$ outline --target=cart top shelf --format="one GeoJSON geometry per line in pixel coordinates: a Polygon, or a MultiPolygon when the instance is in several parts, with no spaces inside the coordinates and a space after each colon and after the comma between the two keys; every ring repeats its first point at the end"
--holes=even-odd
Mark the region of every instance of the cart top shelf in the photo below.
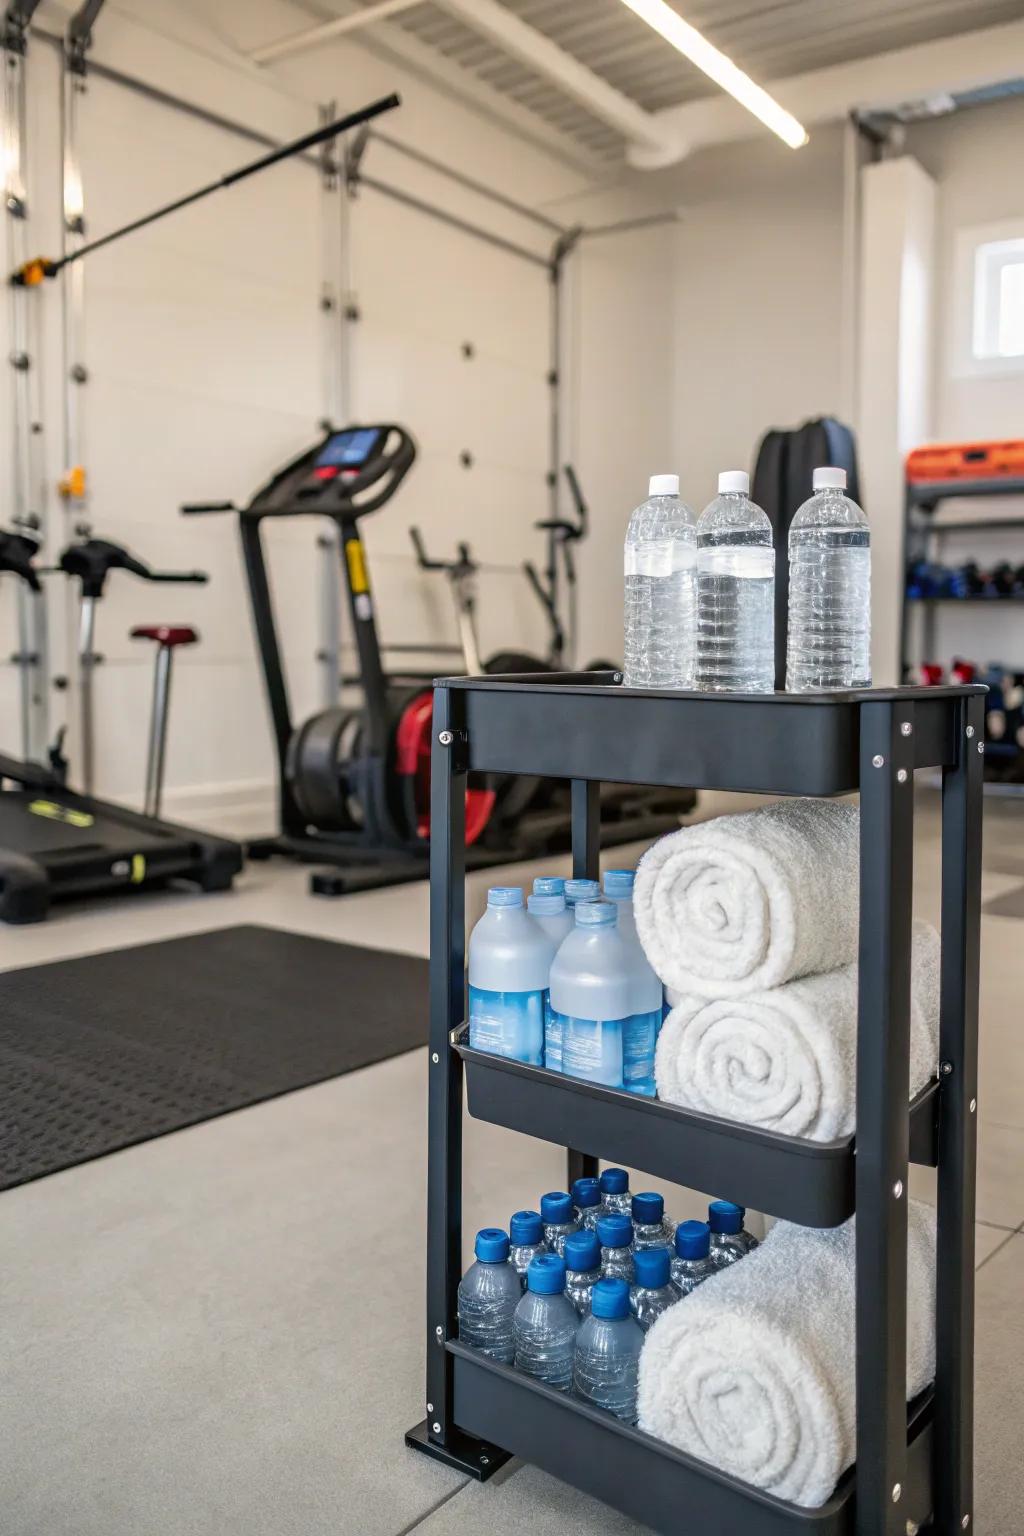
{"type": "Polygon", "coordinates": [[[779,794],[829,796],[856,790],[860,781],[860,720],[865,708],[887,708],[897,730],[909,724],[915,768],[950,766],[956,759],[961,700],[986,691],[981,685],[856,690],[810,694],[710,694],[628,689],[618,685],[618,674],[607,672],[438,679],[438,684],[460,695],[454,716],[465,737],[465,766],[471,770],[614,782],[779,794]]]}

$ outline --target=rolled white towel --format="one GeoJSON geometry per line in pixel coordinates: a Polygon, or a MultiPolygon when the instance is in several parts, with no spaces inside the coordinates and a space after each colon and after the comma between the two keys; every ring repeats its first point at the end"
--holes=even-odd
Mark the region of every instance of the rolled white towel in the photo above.
{"type": "MultiPolygon", "coordinates": [[[[853,1134],[856,1120],[857,965],[838,970],[796,980],[771,990],[718,1000],[672,994],[673,1007],[658,1037],[655,1074],[658,1097],[693,1110],[763,1129],[826,1142],[853,1134]]],[[[915,921],[912,942],[910,1037],[910,1096],[915,1096],[937,1072],[939,1051],[940,937],[932,924],[915,921]]]]}
{"type": "Polygon", "coordinates": [[[664,983],[676,991],[714,997],[736,996],[773,987],[800,976],[836,969],[856,958],[858,938],[859,811],[853,804],[807,799],[775,802],[754,811],[719,818],[666,835],[648,850],[638,867],[634,892],[635,925],[649,961],[664,983]]]}
{"type": "MultiPolygon", "coordinates": [[[[642,1429],[756,1487],[801,1506],[818,1507],[830,1497],[842,1472],[855,1460],[855,1244],[853,1219],[837,1229],[818,1231],[779,1222],[750,1256],[711,1278],[659,1318],[646,1336],[639,1369],[639,1422],[642,1429]]],[[[909,1400],[934,1378],[935,1279],[934,1275],[935,1217],[931,1207],[909,1202],[907,1377],[909,1400]]]]}

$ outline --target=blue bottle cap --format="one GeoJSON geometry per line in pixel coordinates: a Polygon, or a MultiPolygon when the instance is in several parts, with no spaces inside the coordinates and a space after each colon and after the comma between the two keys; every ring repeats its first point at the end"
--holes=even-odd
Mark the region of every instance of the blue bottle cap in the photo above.
{"type": "Polygon", "coordinates": [[[633,1222],[639,1225],[656,1225],[663,1221],[664,1213],[664,1199],[660,1194],[652,1192],[644,1192],[633,1195],[631,1208],[633,1222]]]}
{"type": "Polygon", "coordinates": [[[533,893],[537,895],[557,895],[564,896],[566,882],[562,877],[550,876],[538,876],[533,880],[533,893]]]}
{"type": "Polygon", "coordinates": [[[588,1272],[598,1269],[600,1265],[600,1242],[596,1234],[590,1230],[583,1230],[571,1235],[566,1239],[564,1253],[567,1269],[579,1272],[588,1272]]]}
{"type": "Polygon", "coordinates": [[[709,1204],[708,1222],[711,1231],[717,1234],[738,1234],[742,1231],[745,1209],[731,1202],[719,1200],[709,1204]]]}
{"type": "Polygon", "coordinates": [[[575,1180],[572,1187],[572,1194],[575,1205],[582,1210],[599,1205],[601,1201],[601,1193],[599,1179],[592,1177],[586,1177],[575,1180]]]}
{"type": "Polygon", "coordinates": [[[652,1248],[640,1250],[634,1255],[634,1266],[637,1285],[651,1289],[656,1289],[668,1284],[670,1275],[670,1253],[668,1247],[658,1246],[652,1248]]]}
{"type": "Polygon", "coordinates": [[[496,886],[488,889],[488,907],[507,908],[520,908],[524,906],[522,889],[517,887],[504,887],[496,886]]]}
{"type": "Polygon", "coordinates": [[[543,1228],[541,1215],[534,1211],[525,1210],[514,1213],[510,1220],[510,1244],[519,1246],[540,1243],[543,1239],[543,1228]]]}
{"type": "Polygon", "coordinates": [[[632,1222],[625,1213],[612,1213],[599,1219],[597,1223],[597,1235],[602,1246],[609,1248],[628,1248],[632,1241],[632,1222]]]}
{"type": "Polygon", "coordinates": [[[564,893],[568,905],[572,906],[578,901],[592,901],[600,897],[600,886],[596,880],[582,879],[570,879],[565,882],[564,893]]]}
{"type": "Polygon", "coordinates": [[[616,869],[605,872],[603,879],[604,894],[609,897],[628,897],[632,896],[635,880],[635,871],[626,869],[616,869]]]}
{"type": "Polygon", "coordinates": [[[679,1224],[676,1230],[675,1247],[677,1255],[683,1259],[698,1259],[707,1257],[710,1250],[710,1229],[707,1223],[694,1220],[689,1220],[679,1224]]]}
{"type": "Polygon", "coordinates": [[[618,910],[613,902],[601,900],[579,900],[574,908],[576,926],[614,926],[617,922],[618,910]]]}
{"type": "Polygon", "coordinates": [[[527,1290],[538,1294],[557,1295],[565,1290],[566,1266],[564,1260],[556,1254],[546,1253],[534,1257],[530,1262],[527,1271],[527,1290]]]}
{"type": "Polygon", "coordinates": [[[479,1261],[498,1263],[507,1261],[510,1247],[508,1234],[501,1229],[481,1229],[477,1234],[475,1242],[475,1256],[479,1261]]]}
{"type": "Polygon", "coordinates": [[[552,894],[530,894],[527,899],[527,909],[532,915],[545,916],[560,915],[567,910],[564,896],[560,893],[552,894]]]}
{"type": "Polygon", "coordinates": [[[570,1223],[573,1219],[573,1205],[571,1196],[567,1192],[557,1191],[541,1195],[541,1215],[544,1225],[557,1225],[570,1223]]]}
{"type": "Polygon", "coordinates": [[[616,1167],[612,1167],[604,1170],[600,1176],[599,1185],[603,1194],[624,1194],[628,1189],[628,1170],[616,1167]]]}
{"type": "Polygon", "coordinates": [[[594,1285],[591,1296],[592,1312],[595,1317],[609,1319],[621,1319],[629,1316],[629,1288],[625,1280],[619,1277],[601,1279],[594,1285]]]}

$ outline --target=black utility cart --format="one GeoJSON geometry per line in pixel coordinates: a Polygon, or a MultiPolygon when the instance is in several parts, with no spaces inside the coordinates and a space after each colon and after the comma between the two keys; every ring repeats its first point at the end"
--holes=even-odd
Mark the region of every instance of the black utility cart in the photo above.
{"type": "Polygon", "coordinates": [[[911,688],[811,695],[729,696],[637,692],[572,675],[446,680],[435,691],[432,796],[426,1420],[407,1435],[407,1443],[481,1480],[517,1454],[667,1536],[683,1530],[722,1536],[905,1536],[909,1522],[938,1536],[969,1530],[972,1521],[974,1248],[978,956],[984,689],[975,687],[911,688]],[[858,1135],[825,1145],[766,1133],[470,1050],[464,1024],[465,925],[463,811],[466,774],[471,769],[572,779],[574,868],[577,876],[597,876],[599,780],[825,797],[859,789],[861,810],[858,1135]],[[753,1489],[598,1411],[458,1344],[456,1310],[460,1267],[463,1080],[471,1115],[570,1148],[568,1178],[595,1171],[601,1156],[805,1225],[835,1227],[857,1211],[857,1464],[820,1509],[799,1508],[753,1489]],[[941,1071],[908,1108],[914,769],[942,769],[941,1071]],[[908,1163],[938,1169],[937,1372],[934,1388],[907,1406],[905,1373],[908,1163]]]}

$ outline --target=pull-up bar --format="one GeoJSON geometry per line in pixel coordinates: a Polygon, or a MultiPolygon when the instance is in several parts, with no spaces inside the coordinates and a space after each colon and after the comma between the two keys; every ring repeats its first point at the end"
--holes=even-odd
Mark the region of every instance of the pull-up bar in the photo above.
{"type": "Polygon", "coordinates": [[[56,276],[64,267],[121,238],[197,202],[203,198],[337,136],[399,106],[401,100],[397,94],[393,94],[319,128],[192,192],[56,259],[36,257],[11,274],[10,282],[20,286],[38,286],[44,279],[56,276]]]}

